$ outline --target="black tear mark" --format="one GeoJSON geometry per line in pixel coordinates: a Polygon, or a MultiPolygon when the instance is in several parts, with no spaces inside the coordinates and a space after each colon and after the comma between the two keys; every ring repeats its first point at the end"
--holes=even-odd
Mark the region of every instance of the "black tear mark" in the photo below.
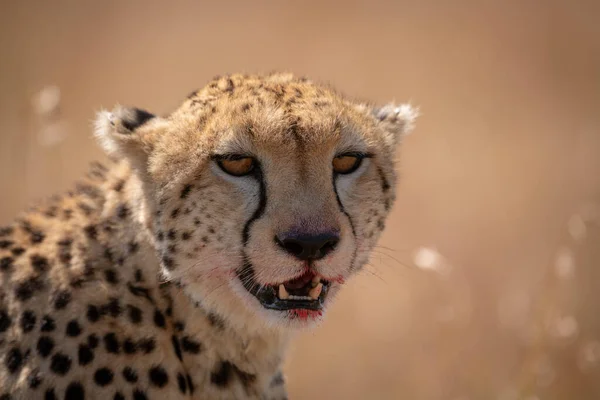
{"type": "MultiPolygon", "coordinates": [[[[333,188],[339,207],[340,211],[346,216],[349,222],[353,236],[356,241],[356,232],[353,220],[349,214],[345,209],[341,200],[338,193],[336,183],[337,174],[332,174],[332,182],[333,188]]],[[[355,245],[352,258],[350,265],[350,270],[354,269],[354,262],[356,258],[357,249],[355,245]]]]}
{"type": "Polygon", "coordinates": [[[259,204],[257,208],[251,217],[244,226],[242,233],[242,242],[244,247],[246,246],[249,239],[249,231],[252,224],[262,216],[265,210],[267,201],[266,196],[266,186],[262,172],[262,168],[258,162],[253,172],[253,176],[259,184],[259,204]]]}

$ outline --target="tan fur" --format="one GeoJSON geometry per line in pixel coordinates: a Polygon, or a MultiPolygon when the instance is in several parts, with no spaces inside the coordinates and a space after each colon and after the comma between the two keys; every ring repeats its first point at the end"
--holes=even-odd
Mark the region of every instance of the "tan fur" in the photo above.
{"type": "Polygon", "coordinates": [[[349,100],[330,89],[284,73],[265,76],[232,75],[216,79],[188,97],[178,109],[166,117],[154,117],[122,106],[98,115],[95,135],[115,161],[108,168],[97,164],[77,190],[26,213],[11,226],[0,230],[0,395],[0,399],[63,398],[85,392],[85,398],[111,399],[115,398],[280,399],[287,397],[280,370],[286,346],[295,328],[306,328],[317,322],[294,319],[283,312],[267,310],[242,285],[235,272],[247,261],[252,263],[258,284],[286,281],[302,273],[305,264],[282,252],[273,241],[278,232],[301,229],[309,233],[338,228],[341,239],[335,251],[311,265],[322,276],[334,280],[325,305],[329,304],[346,279],[362,267],[381,232],[395,194],[394,153],[401,136],[411,129],[417,111],[408,106],[389,105],[379,108],[349,100]],[[247,154],[259,161],[266,193],[253,178],[228,176],[214,163],[213,154],[247,154]],[[331,161],[336,155],[349,151],[371,154],[355,173],[332,179],[331,161]],[[260,198],[265,200],[259,217],[249,222],[260,207],[260,198]],[[242,238],[245,225],[249,226],[247,243],[242,238]],[[137,372],[136,381],[124,370],[137,372]]]}

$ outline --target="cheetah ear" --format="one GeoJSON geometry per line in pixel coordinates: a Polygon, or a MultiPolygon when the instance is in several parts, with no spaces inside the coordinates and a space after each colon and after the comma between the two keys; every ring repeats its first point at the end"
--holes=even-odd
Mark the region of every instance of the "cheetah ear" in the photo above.
{"type": "Polygon", "coordinates": [[[160,118],[144,110],[136,108],[130,108],[117,106],[111,111],[103,111],[99,112],[95,121],[95,135],[104,149],[109,155],[128,158],[134,161],[146,161],[148,155],[152,149],[151,133],[147,128],[151,121],[159,120],[160,118]]]}
{"type": "Polygon", "coordinates": [[[399,105],[392,103],[383,106],[371,108],[371,115],[375,118],[378,123],[386,132],[390,133],[395,144],[399,142],[401,138],[411,132],[414,128],[416,118],[419,116],[419,109],[414,107],[409,104],[403,104],[399,105]]]}

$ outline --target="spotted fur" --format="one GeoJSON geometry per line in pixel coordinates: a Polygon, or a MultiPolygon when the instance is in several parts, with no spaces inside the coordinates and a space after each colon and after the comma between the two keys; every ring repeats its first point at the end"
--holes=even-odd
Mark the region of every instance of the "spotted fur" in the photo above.
{"type": "Polygon", "coordinates": [[[263,308],[241,283],[239,271],[250,272],[260,285],[287,280],[299,274],[304,266],[281,251],[272,240],[279,231],[293,229],[313,232],[334,227],[340,231],[340,243],[332,253],[310,266],[324,277],[332,277],[331,297],[346,279],[362,267],[383,228],[395,194],[394,152],[401,135],[410,129],[416,112],[408,106],[374,107],[348,100],[331,89],[285,73],[265,76],[232,75],[213,79],[204,89],[192,93],[177,110],[163,118],[142,110],[119,107],[98,116],[96,134],[112,160],[109,165],[93,164],[88,175],[69,192],[21,215],[13,224],[0,229],[0,399],[252,399],[285,399],[286,392],[281,368],[285,349],[293,329],[306,327],[317,321],[263,308]],[[249,177],[237,178],[226,175],[214,161],[214,154],[250,154],[261,166],[249,177]],[[331,169],[331,159],[343,151],[361,151],[370,156],[352,176],[336,176],[331,169]]]}

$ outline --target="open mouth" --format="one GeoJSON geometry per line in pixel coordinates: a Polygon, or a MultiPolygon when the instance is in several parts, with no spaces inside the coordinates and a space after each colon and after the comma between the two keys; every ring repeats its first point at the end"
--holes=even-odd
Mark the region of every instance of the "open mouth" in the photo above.
{"type": "Polygon", "coordinates": [[[307,310],[318,311],[322,310],[323,306],[330,284],[331,283],[310,270],[298,277],[278,284],[260,285],[255,281],[253,268],[248,264],[236,272],[243,285],[252,295],[254,295],[265,308],[279,311],[298,310],[307,310]]]}

